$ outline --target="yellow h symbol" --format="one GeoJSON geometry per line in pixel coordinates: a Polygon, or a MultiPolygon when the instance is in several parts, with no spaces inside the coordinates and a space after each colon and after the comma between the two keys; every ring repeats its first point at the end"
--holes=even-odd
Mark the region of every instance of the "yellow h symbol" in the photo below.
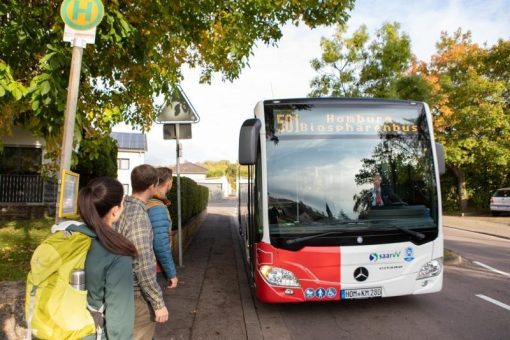
{"type": "Polygon", "coordinates": [[[79,14],[83,14],[85,15],[85,19],[86,21],[90,21],[91,20],[92,12],[92,4],[89,0],[86,5],[86,8],[81,8],[80,5],[80,0],[75,0],[73,4],[73,20],[78,20],[78,16],[79,14]]]}

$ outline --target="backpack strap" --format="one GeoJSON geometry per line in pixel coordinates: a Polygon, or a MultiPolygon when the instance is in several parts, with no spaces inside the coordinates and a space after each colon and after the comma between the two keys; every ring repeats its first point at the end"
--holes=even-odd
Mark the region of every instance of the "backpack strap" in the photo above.
{"type": "Polygon", "coordinates": [[[54,224],[51,228],[51,233],[54,233],[58,231],[65,231],[69,226],[74,225],[80,225],[84,223],[82,222],[70,220],[69,221],[65,221],[58,224],[54,224]]]}
{"type": "Polygon", "coordinates": [[[100,308],[96,309],[89,304],[87,304],[87,307],[94,321],[94,322],[96,329],[96,340],[101,340],[103,332],[104,326],[104,315],[105,305],[103,304],[100,308]]]}
{"type": "Polygon", "coordinates": [[[33,284],[30,295],[29,310],[27,321],[27,327],[26,340],[31,340],[32,338],[32,321],[33,313],[35,302],[35,297],[38,286],[34,285],[33,284]]]}

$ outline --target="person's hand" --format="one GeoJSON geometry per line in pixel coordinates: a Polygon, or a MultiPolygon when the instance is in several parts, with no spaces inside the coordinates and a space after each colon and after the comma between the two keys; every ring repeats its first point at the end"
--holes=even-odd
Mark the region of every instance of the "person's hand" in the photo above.
{"type": "Polygon", "coordinates": [[[177,277],[176,277],[168,279],[167,288],[175,288],[177,287],[178,279],[177,277]]]}
{"type": "Polygon", "coordinates": [[[163,307],[163,308],[156,310],[155,311],[155,321],[161,323],[166,322],[168,319],[168,311],[166,307],[163,307]]]}

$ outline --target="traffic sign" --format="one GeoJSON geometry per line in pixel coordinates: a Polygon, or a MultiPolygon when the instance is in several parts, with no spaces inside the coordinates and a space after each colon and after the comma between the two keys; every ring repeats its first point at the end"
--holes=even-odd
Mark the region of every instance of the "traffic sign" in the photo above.
{"type": "Polygon", "coordinates": [[[191,124],[163,124],[163,139],[167,140],[168,139],[177,139],[177,135],[179,135],[179,139],[192,139],[192,128],[191,124]],[[178,132],[177,134],[177,130],[178,128],[178,132]]]}
{"type": "Polygon", "coordinates": [[[65,25],[63,41],[73,43],[73,47],[75,45],[79,46],[85,44],[94,44],[95,42],[96,31],[96,27],[92,28],[88,30],[76,30],[72,28],[67,25],[65,25]],[[76,44],[77,39],[81,41],[84,44],[76,44]]]}
{"type": "Polygon", "coordinates": [[[104,8],[101,0],[64,0],[61,7],[60,13],[62,18],[66,25],[75,30],[88,30],[96,27],[101,21],[104,15],[104,8]]]}
{"type": "Polygon", "coordinates": [[[166,102],[162,110],[161,110],[156,118],[156,122],[161,123],[177,124],[182,123],[199,123],[200,118],[195,110],[193,106],[185,94],[182,88],[178,85],[176,90],[172,94],[170,100],[166,102]]]}

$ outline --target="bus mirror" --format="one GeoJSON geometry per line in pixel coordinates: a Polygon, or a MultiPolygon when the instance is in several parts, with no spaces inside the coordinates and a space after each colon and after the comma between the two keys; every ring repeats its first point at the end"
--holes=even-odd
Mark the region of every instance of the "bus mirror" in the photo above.
{"type": "Polygon", "coordinates": [[[243,124],[240,131],[239,144],[239,163],[242,165],[254,165],[256,161],[257,155],[257,144],[259,139],[259,135],[261,127],[261,121],[255,118],[246,120],[243,124]]]}
{"type": "Polygon", "coordinates": [[[436,142],[435,145],[436,149],[436,153],[438,168],[439,175],[441,175],[445,174],[446,170],[445,161],[445,155],[444,148],[442,144],[436,142]]]}

